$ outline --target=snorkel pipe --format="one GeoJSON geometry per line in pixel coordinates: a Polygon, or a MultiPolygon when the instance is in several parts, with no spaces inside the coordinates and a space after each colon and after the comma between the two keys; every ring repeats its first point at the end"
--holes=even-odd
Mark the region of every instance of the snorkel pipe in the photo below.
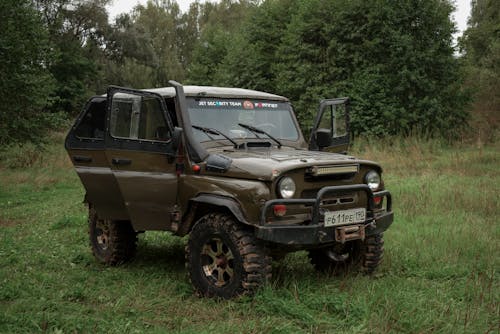
{"type": "Polygon", "coordinates": [[[180,122],[179,122],[183,129],[183,132],[186,140],[189,156],[192,161],[196,163],[199,163],[203,161],[208,157],[208,153],[194,137],[192,126],[187,108],[187,103],[182,84],[179,83],[173,80],[169,80],[169,84],[174,87],[176,92],[177,108],[179,108],[180,122]]]}

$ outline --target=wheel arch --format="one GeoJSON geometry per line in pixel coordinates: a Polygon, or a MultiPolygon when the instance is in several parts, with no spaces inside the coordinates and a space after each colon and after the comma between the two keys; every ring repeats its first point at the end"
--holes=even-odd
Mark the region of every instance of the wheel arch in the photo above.
{"type": "Polygon", "coordinates": [[[240,205],[234,198],[219,195],[207,194],[200,194],[190,200],[186,212],[187,212],[183,218],[176,235],[183,236],[189,233],[194,225],[200,218],[209,213],[214,211],[222,213],[226,213],[232,215],[237,221],[247,225],[251,225],[246,218],[240,205]]]}

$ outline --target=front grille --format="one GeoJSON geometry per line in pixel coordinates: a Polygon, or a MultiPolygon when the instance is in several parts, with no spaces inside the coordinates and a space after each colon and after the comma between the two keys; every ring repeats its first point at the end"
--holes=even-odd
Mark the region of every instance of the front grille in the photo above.
{"type": "MultiPolygon", "coordinates": [[[[333,196],[325,196],[321,201],[321,205],[337,205],[348,204],[357,202],[357,195],[354,193],[343,193],[345,194],[340,194],[333,196]]],[[[312,198],[316,198],[319,189],[308,189],[301,192],[301,198],[311,199],[312,198]]]]}
{"type": "Polygon", "coordinates": [[[326,198],[321,201],[321,205],[336,205],[343,204],[354,203],[355,199],[354,197],[348,196],[346,197],[326,198]]]}
{"type": "MultiPolygon", "coordinates": [[[[320,189],[305,189],[307,190],[303,190],[301,194],[301,198],[311,199],[316,198],[317,194],[320,189]]],[[[335,196],[331,196],[331,198],[338,198],[341,197],[341,198],[348,197],[354,197],[355,195],[354,193],[350,192],[344,192],[346,193],[341,193],[335,196]]],[[[326,196],[325,199],[326,199],[330,198],[330,196],[326,196]]]]}

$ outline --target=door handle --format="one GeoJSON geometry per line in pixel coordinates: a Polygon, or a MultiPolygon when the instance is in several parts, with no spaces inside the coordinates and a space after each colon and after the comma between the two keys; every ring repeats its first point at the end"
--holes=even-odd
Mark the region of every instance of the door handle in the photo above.
{"type": "Polygon", "coordinates": [[[127,165],[131,164],[132,161],[129,159],[112,158],[112,163],[115,165],[127,165]]]}
{"type": "Polygon", "coordinates": [[[76,162],[85,162],[87,163],[92,162],[92,158],[88,156],[73,156],[73,160],[76,162]]]}

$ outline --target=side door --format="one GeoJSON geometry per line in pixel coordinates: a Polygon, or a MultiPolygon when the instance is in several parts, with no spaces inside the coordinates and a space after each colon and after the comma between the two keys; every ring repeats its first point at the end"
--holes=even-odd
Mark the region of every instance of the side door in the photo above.
{"type": "Polygon", "coordinates": [[[349,98],[338,98],[336,99],[330,99],[322,100],[320,103],[319,111],[316,117],[311,133],[309,145],[309,150],[326,151],[340,153],[346,153],[349,145],[349,98]]]}
{"type": "Polygon", "coordinates": [[[129,217],[117,182],[108,163],[105,151],[105,141],[106,119],[107,102],[105,97],[96,96],[89,100],[66,137],[65,144],[66,149],[81,181],[86,191],[85,200],[93,206],[99,216],[104,219],[121,220],[127,220],[129,217]]]}
{"type": "Polygon", "coordinates": [[[172,138],[173,129],[163,98],[157,94],[117,87],[110,87],[107,94],[108,108],[108,124],[106,140],[106,158],[112,169],[114,176],[117,181],[133,226],[135,230],[171,230],[172,216],[176,210],[177,192],[177,178],[175,162],[175,151],[172,138]]]}

